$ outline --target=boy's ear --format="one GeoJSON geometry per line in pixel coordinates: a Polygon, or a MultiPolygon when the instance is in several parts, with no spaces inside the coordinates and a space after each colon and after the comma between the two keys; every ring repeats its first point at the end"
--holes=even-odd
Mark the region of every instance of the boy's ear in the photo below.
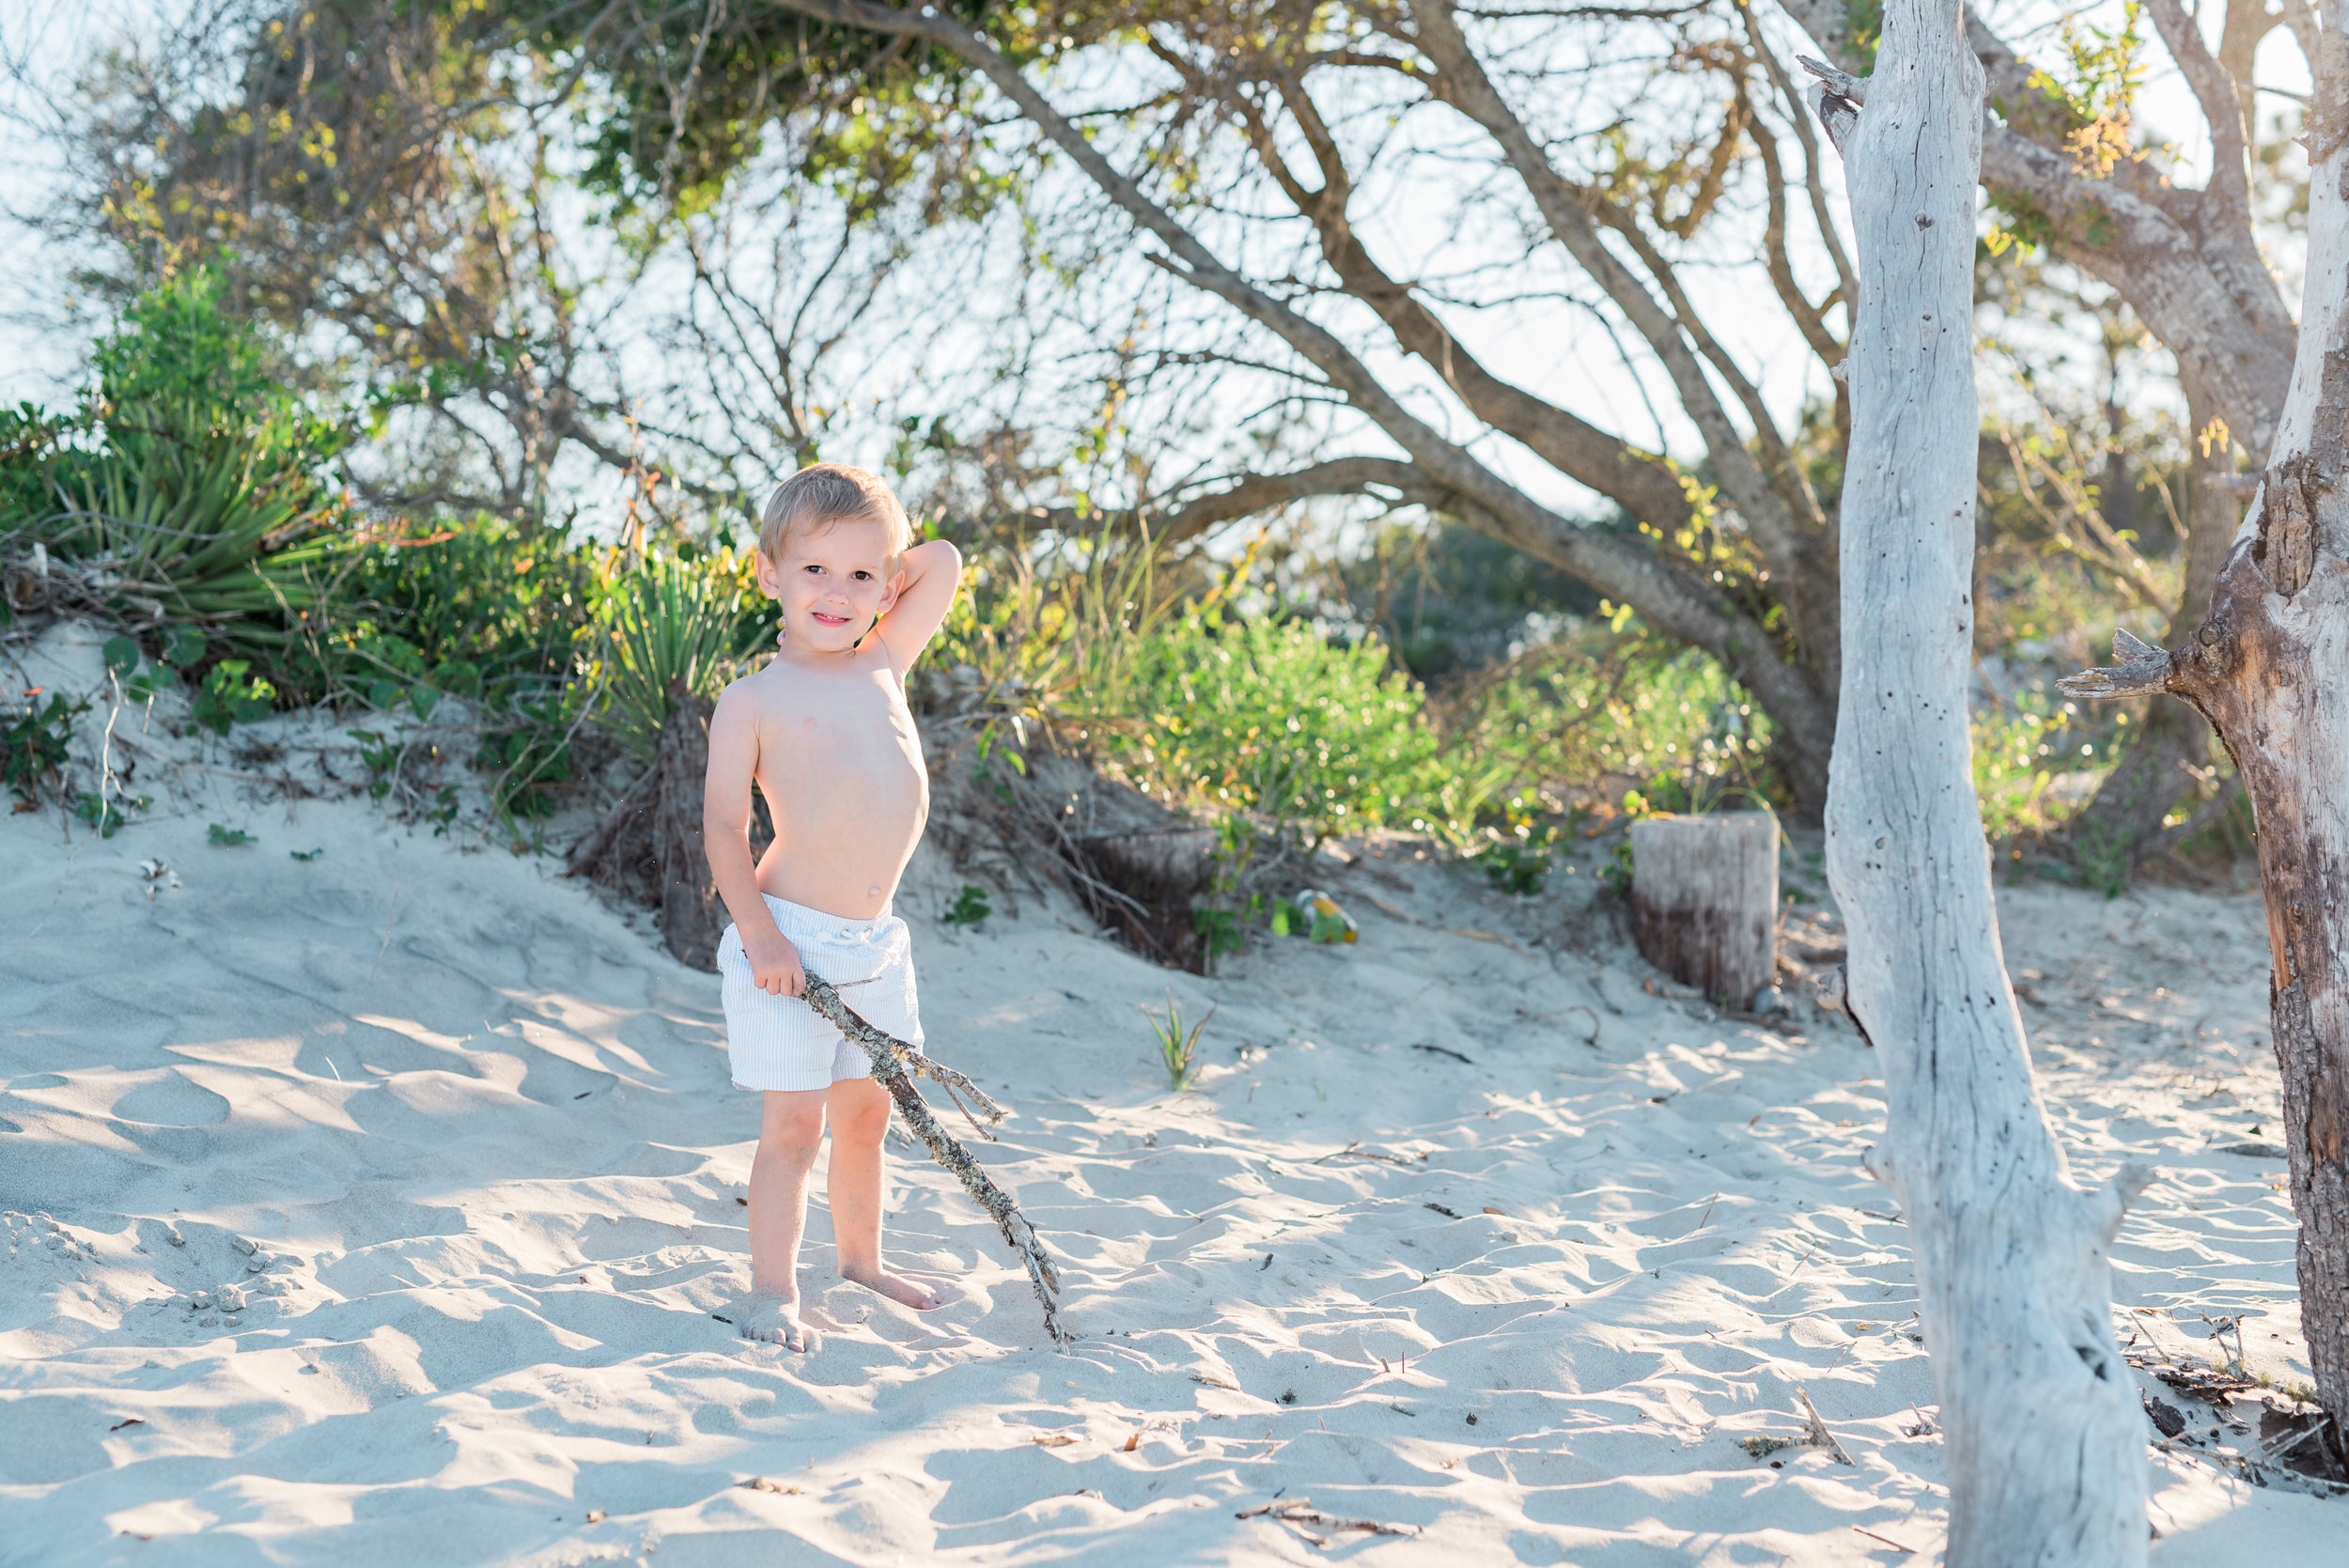
{"type": "Polygon", "coordinates": [[[877,616],[884,616],[893,609],[902,591],[905,581],[905,571],[900,567],[891,575],[881,602],[877,613],[877,616]]]}
{"type": "Polygon", "coordinates": [[[756,583],[762,593],[770,598],[780,599],[780,569],[778,564],[763,551],[754,552],[755,567],[754,571],[756,583]]]}

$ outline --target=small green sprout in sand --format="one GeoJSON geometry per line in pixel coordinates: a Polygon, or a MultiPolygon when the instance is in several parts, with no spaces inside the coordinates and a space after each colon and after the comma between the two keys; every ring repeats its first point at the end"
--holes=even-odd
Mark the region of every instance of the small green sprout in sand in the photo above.
{"type": "Polygon", "coordinates": [[[1185,1033],[1179,1009],[1170,990],[1167,994],[1168,1007],[1166,1018],[1161,1019],[1145,1007],[1141,1009],[1150,1023],[1169,1077],[1171,1088],[1179,1093],[1190,1088],[1201,1033],[1214,1016],[1215,1008],[1185,1033]]]}
{"type": "Polygon", "coordinates": [[[965,929],[976,927],[991,915],[992,910],[987,891],[979,885],[964,884],[953,905],[946,909],[943,917],[949,924],[965,929]]]}
{"type": "Polygon", "coordinates": [[[213,823],[209,827],[209,843],[217,846],[233,846],[252,844],[257,842],[255,835],[241,830],[232,829],[221,824],[213,823]]]}

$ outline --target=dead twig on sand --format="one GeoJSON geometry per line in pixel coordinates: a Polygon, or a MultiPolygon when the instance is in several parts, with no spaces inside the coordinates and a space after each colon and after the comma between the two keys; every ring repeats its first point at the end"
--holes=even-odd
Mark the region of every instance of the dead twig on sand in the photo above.
{"type": "Polygon", "coordinates": [[[1797,1384],[1796,1392],[1809,1421],[1809,1440],[1812,1445],[1824,1449],[1837,1463],[1856,1467],[1856,1463],[1828,1430],[1806,1390],[1797,1384]]]}
{"type": "Polygon", "coordinates": [[[1344,1148],[1317,1157],[1308,1163],[1318,1165],[1342,1158],[1350,1157],[1386,1163],[1408,1169],[1414,1162],[1408,1158],[1377,1149],[1363,1149],[1361,1140],[1356,1140],[1344,1148]]]}
{"type": "Polygon", "coordinates": [[[939,1082],[982,1137],[996,1141],[963,1101],[966,1094],[993,1124],[1007,1113],[965,1076],[923,1055],[917,1048],[874,1027],[845,1004],[832,985],[808,970],[802,1000],[864,1050],[872,1062],[872,1077],[888,1090],[910,1128],[928,1146],[937,1163],[958,1179],[972,1198],[996,1222],[1006,1242],[1024,1264],[1044,1313],[1047,1329],[1056,1343],[1066,1348],[1071,1338],[1057,1316],[1060,1283],[1056,1271],[1036,1233],[1011,1197],[979,1167],[970,1153],[940,1125],[912,1081],[916,1075],[939,1082]]]}
{"type": "Polygon", "coordinates": [[[1327,1545],[1329,1537],[1320,1536],[1305,1527],[1313,1524],[1336,1532],[1352,1530],[1385,1536],[1410,1537],[1420,1533],[1419,1528],[1328,1515],[1311,1507],[1309,1498],[1301,1498],[1266,1502],[1238,1511],[1234,1517],[1243,1519],[1264,1516],[1288,1526],[1316,1545],[1327,1545]]]}

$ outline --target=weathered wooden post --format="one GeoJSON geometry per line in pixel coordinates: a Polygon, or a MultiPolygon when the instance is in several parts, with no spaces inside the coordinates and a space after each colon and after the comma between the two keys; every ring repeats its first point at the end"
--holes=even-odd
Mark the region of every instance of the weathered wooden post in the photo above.
{"type": "Polygon", "coordinates": [[[1657,817],[1636,821],[1631,828],[1635,939],[1641,956],[1675,979],[1735,1010],[1747,1010],[1774,979],[1779,835],[1777,817],[1765,811],[1657,817]]]}

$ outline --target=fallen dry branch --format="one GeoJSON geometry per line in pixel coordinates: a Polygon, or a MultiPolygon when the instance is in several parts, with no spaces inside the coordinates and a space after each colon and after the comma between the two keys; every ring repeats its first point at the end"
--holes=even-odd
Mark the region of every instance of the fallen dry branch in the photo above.
{"type": "MultiPolygon", "coordinates": [[[[1386,1163],[1400,1167],[1409,1168],[1415,1163],[1412,1159],[1376,1148],[1364,1148],[1360,1140],[1356,1140],[1344,1148],[1317,1157],[1308,1163],[1318,1165],[1344,1158],[1351,1158],[1386,1163]]],[[[1418,1158],[1423,1161],[1427,1157],[1423,1153],[1418,1158]]]]}
{"type": "Polygon", "coordinates": [[[981,1169],[969,1152],[940,1125],[913,1082],[914,1076],[926,1077],[941,1085],[982,1137],[996,1141],[965,1102],[966,1095],[992,1124],[1007,1113],[964,1075],[932,1061],[913,1047],[872,1026],[842,1001],[834,987],[812,971],[806,971],[803,998],[812,1009],[866,1051],[872,1063],[872,1077],[890,1092],[908,1126],[928,1146],[937,1163],[957,1177],[973,1200],[997,1224],[1005,1240],[1024,1265],[1043,1310],[1047,1329],[1056,1343],[1066,1347],[1071,1339],[1057,1315],[1060,1282],[1055,1269],[1037,1234],[1011,1197],[981,1169]]]}
{"type": "Polygon", "coordinates": [[[1328,1515],[1313,1509],[1308,1498],[1297,1498],[1254,1505],[1237,1512],[1234,1517],[1241,1519],[1265,1516],[1291,1527],[1318,1545],[1325,1543],[1303,1527],[1315,1525],[1335,1531],[1361,1531],[1377,1535],[1406,1537],[1419,1535],[1419,1528],[1328,1515]]]}
{"type": "Polygon", "coordinates": [[[1796,1392],[1809,1421],[1809,1440],[1812,1446],[1825,1449],[1835,1461],[1847,1467],[1856,1467],[1856,1463],[1828,1430],[1806,1390],[1797,1386],[1796,1392]]]}

